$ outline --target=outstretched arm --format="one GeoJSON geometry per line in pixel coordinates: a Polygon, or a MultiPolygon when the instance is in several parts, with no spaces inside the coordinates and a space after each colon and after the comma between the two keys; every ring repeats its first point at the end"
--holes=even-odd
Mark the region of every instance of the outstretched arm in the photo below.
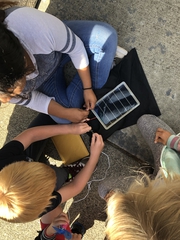
{"type": "Polygon", "coordinates": [[[67,134],[82,134],[87,132],[91,130],[91,127],[86,123],[80,123],[78,124],[57,125],[53,125],[41,126],[30,128],[24,131],[12,140],[16,140],[22,143],[25,149],[32,143],[38,141],[49,138],[53,136],[67,134]]]}
{"type": "Polygon", "coordinates": [[[57,191],[61,194],[62,199],[62,203],[75,196],[79,194],[84,188],[91,176],[94,170],[99,159],[99,157],[101,153],[104,146],[104,143],[101,135],[94,133],[92,137],[90,152],[90,157],[84,168],[76,175],[73,181],[61,188],[57,191]]]}
{"type": "Polygon", "coordinates": [[[84,120],[86,120],[89,114],[89,110],[85,110],[78,108],[66,108],[61,105],[53,100],[51,100],[48,107],[48,114],[50,115],[57,116],[57,117],[66,119],[70,121],[71,122],[75,123],[82,122],[84,120]]]}
{"type": "MultiPolygon", "coordinates": [[[[104,143],[102,138],[100,134],[94,133],[92,137],[91,144],[90,153],[90,157],[84,168],[76,175],[72,182],[71,182],[58,190],[58,191],[61,195],[62,199],[62,203],[66,201],[80,193],[83,189],[87,183],[91,176],[94,170],[99,159],[99,157],[104,146],[104,143]]],[[[44,215],[43,215],[41,219],[43,223],[49,223],[58,215],[57,212],[59,208],[57,208],[48,213],[44,215]]]]}

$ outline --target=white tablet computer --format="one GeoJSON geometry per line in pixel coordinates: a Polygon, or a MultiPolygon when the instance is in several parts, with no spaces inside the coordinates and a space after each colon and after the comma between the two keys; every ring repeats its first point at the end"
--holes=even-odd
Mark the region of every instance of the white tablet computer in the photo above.
{"type": "Polygon", "coordinates": [[[105,129],[109,129],[111,127],[121,119],[140,105],[140,103],[133,93],[130,89],[125,82],[122,82],[109,92],[97,101],[95,107],[92,111],[97,118],[103,126],[105,129]]]}

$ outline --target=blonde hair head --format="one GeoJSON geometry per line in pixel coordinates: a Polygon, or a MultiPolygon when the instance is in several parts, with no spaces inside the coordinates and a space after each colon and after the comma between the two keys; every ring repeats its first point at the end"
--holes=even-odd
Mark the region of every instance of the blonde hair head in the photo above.
{"type": "Polygon", "coordinates": [[[56,176],[54,170],[48,166],[42,163],[34,162],[28,162],[23,161],[19,162],[13,163],[3,168],[0,172],[0,218],[12,222],[26,222],[34,220],[38,218],[40,214],[44,211],[46,207],[50,205],[50,199],[53,199],[52,193],[55,187],[56,181],[56,176]]]}
{"type": "Polygon", "coordinates": [[[107,216],[108,214],[106,233],[108,239],[113,240],[176,240],[180,238],[180,176],[173,176],[173,180],[169,175],[167,179],[162,175],[161,177],[151,181],[148,176],[144,176],[144,178],[134,182],[130,187],[126,194],[116,191],[114,195],[109,200],[107,204],[107,216]]]}

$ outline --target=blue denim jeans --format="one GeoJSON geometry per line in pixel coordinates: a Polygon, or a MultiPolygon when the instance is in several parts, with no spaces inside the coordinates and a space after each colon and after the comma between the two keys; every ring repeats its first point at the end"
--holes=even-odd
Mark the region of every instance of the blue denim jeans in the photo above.
{"type": "MultiPolygon", "coordinates": [[[[103,87],[107,80],[111,69],[113,60],[116,52],[117,44],[117,34],[114,28],[107,23],[95,21],[90,21],[79,20],[75,21],[66,21],[64,22],[83,42],[87,52],[89,59],[89,64],[93,88],[98,89],[103,87]]],[[[70,58],[67,54],[62,54],[61,61],[57,70],[50,79],[43,84],[39,89],[42,92],[50,96],[54,96],[56,101],[65,107],[70,108],[82,108],[84,101],[83,96],[82,83],[78,73],[74,77],[68,86],[66,85],[66,81],[64,77],[64,68],[65,64],[72,60],[70,58]]],[[[55,121],[59,123],[68,123],[68,120],[62,119],[52,116],[55,121]]]]}

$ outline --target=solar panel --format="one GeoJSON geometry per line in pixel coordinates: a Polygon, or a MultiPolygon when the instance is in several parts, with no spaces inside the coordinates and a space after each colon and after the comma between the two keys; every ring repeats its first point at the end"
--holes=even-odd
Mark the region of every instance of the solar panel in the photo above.
{"type": "Polygon", "coordinates": [[[92,111],[97,118],[103,126],[105,129],[109,129],[111,127],[117,122],[120,120],[140,105],[140,103],[133,93],[130,89],[125,82],[121,82],[120,84],[116,86],[116,87],[101,98],[97,101],[95,107],[92,111]]]}

